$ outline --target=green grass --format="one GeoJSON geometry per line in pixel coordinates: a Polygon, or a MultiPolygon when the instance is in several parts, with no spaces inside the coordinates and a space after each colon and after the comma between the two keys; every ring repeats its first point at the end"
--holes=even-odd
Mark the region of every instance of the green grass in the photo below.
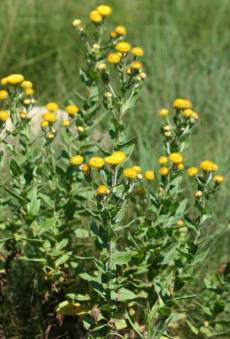
{"type": "MultiPolygon", "coordinates": [[[[146,53],[144,61],[147,74],[147,81],[135,111],[131,112],[127,119],[131,134],[136,134],[138,138],[139,156],[146,166],[154,165],[160,153],[158,111],[161,106],[168,106],[175,97],[187,97],[192,99],[195,108],[201,115],[201,120],[192,138],[192,146],[185,156],[191,165],[205,158],[211,158],[219,163],[222,170],[226,177],[226,182],[214,205],[216,213],[215,227],[221,224],[225,225],[220,237],[218,254],[220,257],[228,255],[229,241],[229,232],[226,227],[230,217],[229,201],[230,177],[229,171],[230,157],[230,122],[229,118],[230,110],[229,88],[230,78],[230,28],[229,23],[230,11],[229,0],[173,0],[115,0],[106,2],[113,6],[114,12],[111,22],[111,28],[118,23],[126,24],[129,32],[128,38],[144,47],[146,53]]],[[[73,88],[79,87],[78,71],[81,58],[81,47],[71,26],[72,20],[77,17],[87,18],[87,12],[100,3],[94,0],[81,1],[75,0],[1,0],[0,23],[0,77],[12,72],[20,72],[33,81],[37,95],[43,103],[48,100],[62,100],[72,94],[73,88]]]]}

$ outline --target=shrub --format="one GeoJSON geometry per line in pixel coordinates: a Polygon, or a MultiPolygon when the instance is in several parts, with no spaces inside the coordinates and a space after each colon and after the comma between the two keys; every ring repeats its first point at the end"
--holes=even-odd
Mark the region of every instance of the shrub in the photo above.
{"type": "Polygon", "coordinates": [[[213,281],[211,277],[206,277],[207,288],[200,295],[188,294],[187,289],[199,265],[204,259],[205,248],[201,235],[203,223],[209,218],[208,203],[225,178],[217,173],[218,165],[207,159],[196,166],[189,166],[184,159],[190,135],[200,116],[195,112],[189,99],[175,99],[171,109],[162,108],[159,114],[162,121],[162,133],[164,145],[158,169],[146,168],[131,160],[135,147],[136,137],[127,137],[126,120],[137,99],[146,76],[141,59],[144,54],[143,49],[126,41],[126,27],[118,26],[108,35],[107,21],[113,10],[108,6],[102,5],[90,13],[91,28],[79,19],[74,20],[73,25],[85,45],[85,62],[79,73],[84,87],[81,94],[76,91],[76,98],[62,103],[65,114],[60,124],[58,117],[59,104],[50,101],[41,119],[41,133],[36,137],[30,130],[30,112],[35,102],[32,83],[19,74],[9,75],[1,80],[0,101],[1,150],[1,165],[2,169],[0,207],[0,264],[2,304],[0,318],[5,336],[25,338],[62,336],[74,338],[86,337],[91,338],[173,338],[174,332],[208,336],[213,333],[224,333],[224,326],[229,323],[220,317],[227,309],[229,266],[216,279],[214,289],[208,281],[213,281]],[[11,121],[11,127],[7,126],[7,121],[11,121]],[[193,316],[194,309],[199,318],[193,316]]]}

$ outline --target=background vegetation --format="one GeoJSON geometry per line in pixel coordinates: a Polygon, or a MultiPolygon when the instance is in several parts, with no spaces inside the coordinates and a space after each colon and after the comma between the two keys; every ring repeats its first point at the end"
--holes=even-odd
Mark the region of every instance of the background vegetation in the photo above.
{"type": "MultiPolygon", "coordinates": [[[[209,225],[207,232],[219,231],[213,243],[215,260],[209,260],[210,265],[219,265],[229,254],[230,236],[229,227],[230,211],[228,207],[230,199],[229,189],[230,137],[229,117],[230,109],[229,89],[230,77],[230,61],[229,57],[230,47],[230,27],[229,23],[230,11],[229,0],[125,0],[108,0],[107,3],[113,6],[114,14],[111,19],[111,26],[120,23],[127,26],[129,37],[133,39],[145,49],[145,66],[148,78],[135,112],[129,115],[127,121],[131,133],[138,135],[138,149],[137,156],[149,166],[153,166],[159,154],[159,125],[158,112],[160,107],[169,105],[176,96],[189,97],[194,103],[194,107],[201,115],[199,131],[193,135],[193,146],[189,154],[185,154],[192,164],[210,155],[224,170],[226,180],[215,204],[216,215],[213,225],[209,225]]],[[[81,56],[81,45],[71,27],[72,20],[79,17],[84,18],[87,12],[99,4],[99,1],[91,0],[84,1],[74,0],[1,0],[0,21],[0,77],[15,72],[23,74],[33,81],[36,92],[42,104],[49,100],[61,101],[73,95],[74,89],[79,87],[78,67],[81,56]]]]}

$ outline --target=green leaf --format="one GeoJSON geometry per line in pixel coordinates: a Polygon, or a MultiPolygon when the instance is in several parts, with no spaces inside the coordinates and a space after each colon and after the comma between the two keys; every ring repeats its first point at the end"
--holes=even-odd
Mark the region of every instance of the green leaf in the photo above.
{"type": "Polygon", "coordinates": [[[65,254],[64,254],[58,258],[55,262],[55,266],[57,267],[62,265],[68,261],[72,253],[73,252],[69,252],[65,254]]]}
{"type": "Polygon", "coordinates": [[[137,295],[133,292],[130,290],[125,288],[121,288],[116,294],[115,291],[112,291],[111,296],[112,294],[112,299],[119,302],[125,302],[129,300],[133,300],[138,298],[138,295],[137,295]]]}
{"type": "Polygon", "coordinates": [[[89,232],[87,230],[83,229],[79,229],[81,228],[77,229],[76,228],[75,232],[74,232],[77,238],[88,238],[89,236],[89,232]]]}
{"type": "Polygon", "coordinates": [[[185,322],[187,323],[189,327],[193,334],[194,333],[196,335],[200,334],[199,333],[199,330],[188,320],[185,322]]]}
{"type": "Polygon", "coordinates": [[[40,208],[40,199],[38,199],[37,192],[37,187],[34,187],[30,193],[28,195],[28,199],[29,197],[30,201],[27,205],[28,214],[32,216],[34,216],[38,215],[40,208]]]}
{"type": "Polygon", "coordinates": [[[12,159],[10,162],[10,166],[11,174],[12,172],[13,176],[17,176],[16,177],[21,175],[23,172],[21,168],[17,163],[15,160],[16,159],[12,159]]]}
{"type": "Polygon", "coordinates": [[[123,265],[128,264],[131,259],[137,252],[135,251],[116,251],[112,253],[112,265],[116,266],[117,265],[123,265]]]}

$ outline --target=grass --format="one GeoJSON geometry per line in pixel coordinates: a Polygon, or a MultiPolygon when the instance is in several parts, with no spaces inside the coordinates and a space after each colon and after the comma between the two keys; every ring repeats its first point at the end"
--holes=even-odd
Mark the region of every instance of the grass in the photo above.
{"type": "MultiPolygon", "coordinates": [[[[106,2],[113,6],[114,14],[111,20],[111,28],[118,23],[126,24],[129,32],[128,38],[143,46],[146,52],[144,61],[147,74],[147,82],[135,111],[129,113],[127,121],[131,134],[138,135],[138,156],[148,166],[153,166],[160,153],[158,111],[161,106],[167,106],[178,96],[191,98],[197,111],[201,113],[201,120],[198,128],[192,138],[192,146],[185,156],[190,164],[197,163],[202,159],[209,157],[218,162],[227,179],[215,205],[216,214],[214,228],[221,230],[218,242],[218,254],[215,254],[217,262],[228,255],[229,241],[229,232],[227,224],[230,219],[230,210],[227,205],[230,200],[230,175],[229,170],[230,156],[229,149],[230,145],[229,124],[230,100],[228,94],[230,78],[229,40],[230,30],[229,21],[230,11],[229,0],[205,0],[201,1],[189,0],[115,0],[106,2]]],[[[79,87],[78,70],[81,58],[81,47],[71,26],[72,20],[77,17],[86,18],[88,11],[94,8],[99,2],[94,0],[89,0],[83,3],[79,0],[1,0],[0,23],[0,77],[12,72],[21,72],[34,82],[37,95],[43,103],[48,100],[62,100],[73,94],[73,89],[79,87]]]]}

